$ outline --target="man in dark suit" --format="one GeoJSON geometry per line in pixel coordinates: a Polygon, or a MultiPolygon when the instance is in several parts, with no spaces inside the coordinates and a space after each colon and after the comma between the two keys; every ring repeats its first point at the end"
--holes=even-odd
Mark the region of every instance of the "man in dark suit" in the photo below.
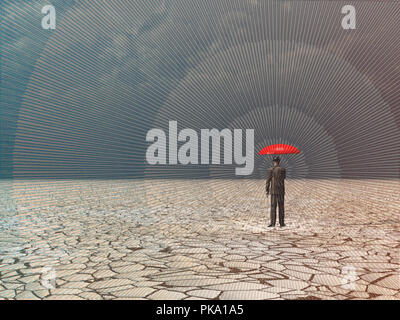
{"type": "Polygon", "coordinates": [[[286,169],[279,166],[280,158],[277,156],[273,158],[273,162],[274,166],[270,168],[267,174],[266,187],[266,194],[271,195],[271,199],[270,224],[268,227],[274,227],[276,220],[276,210],[277,204],[279,207],[279,219],[280,227],[284,227],[284,198],[285,190],[284,181],[286,177],[286,169]]]}

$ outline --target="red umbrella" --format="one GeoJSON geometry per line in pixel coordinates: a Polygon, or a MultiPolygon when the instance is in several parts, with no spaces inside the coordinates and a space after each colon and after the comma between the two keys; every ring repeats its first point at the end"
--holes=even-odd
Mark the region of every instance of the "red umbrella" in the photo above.
{"type": "Polygon", "coordinates": [[[279,154],[297,154],[301,152],[295,147],[287,144],[273,144],[275,145],[270,145],[265,147],[257,153],[260,155],[279,154]]]}

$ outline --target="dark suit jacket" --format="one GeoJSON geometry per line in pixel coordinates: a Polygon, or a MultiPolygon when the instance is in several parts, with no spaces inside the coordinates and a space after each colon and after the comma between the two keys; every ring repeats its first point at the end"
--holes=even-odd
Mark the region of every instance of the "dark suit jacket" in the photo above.
{"type": "Polygon", "coordinates": [[[278,166],[270,168],[267,174],[266,187],[266,192],[270,191],[270,194],[275,195],[281,195],[285,194],[285,190],[284,181],[286,177],[286,169],[282,167],[278,166]]]}

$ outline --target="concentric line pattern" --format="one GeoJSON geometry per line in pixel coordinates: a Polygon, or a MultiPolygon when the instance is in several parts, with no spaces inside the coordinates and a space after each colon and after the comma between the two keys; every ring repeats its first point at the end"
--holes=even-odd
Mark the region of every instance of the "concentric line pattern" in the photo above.
{"type": "MultiPolygon", "coordinates": [[[[399,178],[400,139],[399,126],[399,71],[398,64],[399,4],[393,3],[357,2],[357,30],[343,30],[341,26],[341,9],[343,2],[321,1],[184,1],[117,1],[78,1],[60,18],[44,46],[31,48],[40,52],[27,86],[19,113],[13,156],[14,177],[115,178],[137,177],[156,178],[211,178],[208,166],[165,167],[145,173],[146,132],[154,126],[166,127],[169,120],[177,120],[179,125],[195,128],[223,128],[252,111],[276,107],[278,114],[264,122],[256,133],[259,140],[289,140],[290,135],[296,134],[308,167],[313,167],[313,178],[335,176],[351,178],[399,178]],[[326,146],[313,135],[312,126],[319,126],[330,137],[332,145],[326,146]],[[330,161],[332,152],[336,152],[337,168],[324,167],[324,161],[330,161]],[[310,120],[305,123],[286,112],[287,108],[310,120]],[[318,163],[312,162],[310,153],[320,155],[318,163]],[[285,126],[298,121],[298,128],[285,126]],[[326,147],[331,151],[325,157],[326,147]]],[[[33,63],[19,54],[21,42],[13,43],[10,28],[17,28],[21,33],[30,26],[15,24],[28,11],[10,3],[5,8],[5,42],[10,41],[3,51],[3,60],[9,63],[15,59],[21,69],[33,63]]],[[[256,117],[241,123],[243,129],[258,126],[256,117]]],[[[15,74],[16,69],[4,68],[3,78],[15,74]]],[[[222,178],[235,178],[233,172],[224,170],[222,178]]],[[[37,30],[41,41],[44,30],[37,30]]],[[[258,177],[260,169],[256,167],[254,177],[258,177]]]]}

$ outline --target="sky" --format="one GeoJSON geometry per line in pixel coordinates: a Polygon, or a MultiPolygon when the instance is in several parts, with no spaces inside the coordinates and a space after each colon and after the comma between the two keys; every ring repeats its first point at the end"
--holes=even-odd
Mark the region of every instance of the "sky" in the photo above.
{"type": "MultiPolygon", "coordinates": [[[[398,178],[400,174],[400,70],[399,66],[400,4],[365,1],[353,2],[356,9],[356,30],[344,30],[341,25],[343,1],[203,0],[96,1],[50,1],[56,10],[56,30],[41,29],[42,8],[49,1],[3,1],[1,11],[1,158],[0,177],[5,178],[235,178],[235,165],[148,165],[145,156],[147,146],[146,133],[153,128],[161,128],[167,132],[169,121],[177,121],[178,129],[191,128],[197,131],[208,128],[255,129],[255,153],[268,144],[287,143],[298,147],[302,154],[281,157],[290,178],[398,178]]],[[[251,178],[264,178],[272,157],[255,155],[255,168],[251,178]]]]}

